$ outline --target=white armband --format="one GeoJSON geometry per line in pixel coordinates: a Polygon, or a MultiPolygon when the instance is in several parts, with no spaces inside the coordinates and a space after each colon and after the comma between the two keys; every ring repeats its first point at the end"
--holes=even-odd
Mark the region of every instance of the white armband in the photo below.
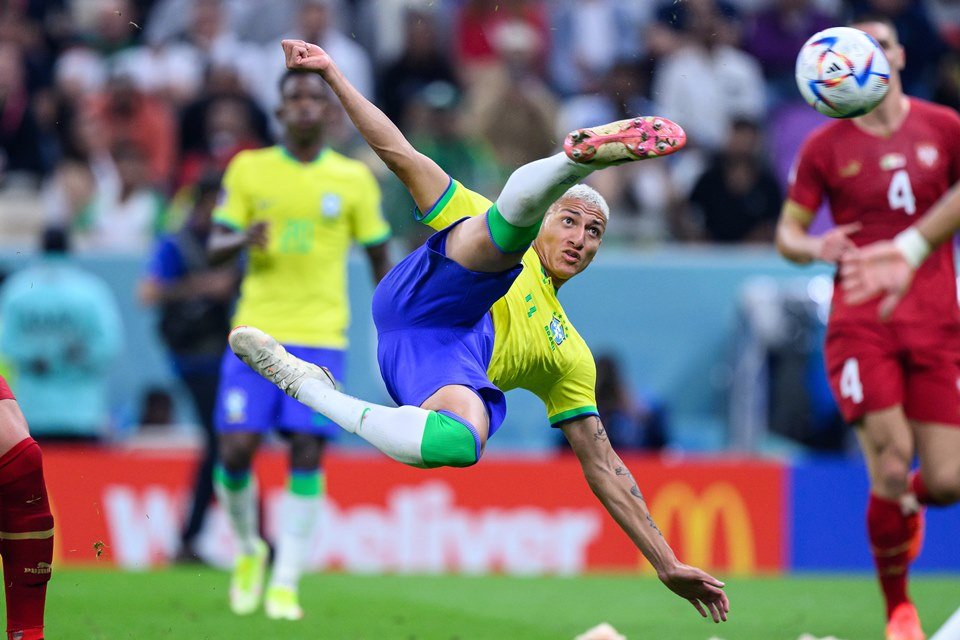
{"type": "Polygon", "coordinates": [[[915,227],[911,226],[896,236],[893,240],[894,245],[900,250],[908,264],[916,270],[930,253],[932,248],[929,242],[915,227]]]}

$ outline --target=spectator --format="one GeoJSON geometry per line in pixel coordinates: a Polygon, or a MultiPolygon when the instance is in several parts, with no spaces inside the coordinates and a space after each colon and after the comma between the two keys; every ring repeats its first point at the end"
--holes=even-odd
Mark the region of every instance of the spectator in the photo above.
{"type": "Polygon", "coordinates": [[[406,34],[403,51],[399,58],[386,67],[380,77],[377,93],[378,104],[387,116],[395,122],[400,122],[410,101],[414,99],[424,87],[434,82],[443,82],[453,85],[457,84],[454,70],[447,55],[441,50],[436,25],[436,16],[431,11],[421,7],[407,9],[405,16],[406,34]]]}
{"type": "MultiPolygon", "coordinates": [[[[181,98],[180,103],[194,99],[200,91],[205,70],[212,65],[232,67],[243,80],[243,84],[247,90],[253,90],[262,80],[262,62],[259,47],[243,41],[228,27],[226,11],[222,0],[197,0],[191,8],[191,20],[181,39],[168,45],[168,57],[175,60],[183,60],[189,71],[191,85],[181,98]]],[[[171,83],[178,82],[178,77],[170,77],[171,83]]]]}
{"type": "Polygon", "coordinates": [[[685,16],[681,22],[685,28],[680,47],[659,62],[654,79],[653,91],[660,114],[683,124],[688,136],[688,145],[698,145],[709,150],[718,150],[728,136],[730,124],[735,117],[746,117],[758,120],[763,118],[765,106],[765,86],[759,63],[748,54],[727,43],[735,38],[733,24],[712,0],[692,0],[684,4],[685,16]]]}
{"type": "Polygon", "coordinates": [[[186,560],[197,558],[194,543],[202,527],[208,505],[213,495],[213,471],[216,460],[217,442],[213,422],[213,415],[219,378],[219,365],[230,327],[231,302],[236,293],[240,275],[235,262],[212,268],[207,258],[206,246],[211,227],[211,217],[220,187],[219,176],[207,176],[196,185],[194,205],[182,229],[162,237],[156,246],[140,288],[140,297],[145,304],[160,306],[159,332],[170,353],[174,369],[189,392],[204,433],[203,456],[196,470],[190,511],[182,529],[179,559],[186,560]]]}
{"type": "MultiPolygon", "coordinates": [[[[605,233],[605,240],[621,239],[633,242],[639,241],[662,240],[668,236],[672,211],[678,204],[677,190],[673,184],[668,163],[632,163],[592,174],[588,182],[602,194],[616,215],[611,217],[605,233]]],[[[556,131],[559,140],[567,131],[632,117],[638,114],[655,113],[654,108],[645,96],[647,75],[639,63],[627,59],[616,62],[599,82],[600,93],[575,96],[566,100],[561,108],[556,131]]]]}
{"type": "Polygon", "coordinates": [[[77,238],[83,249],[118,253],[141,254],[147,251],[152,244],[157,232],[162,229],[165,204],[159,193],[151,187],[146,156],[136,144],[129,142],[122,142],[113,146],[112,162],[101,170],[96,186],[96,191],[91,203],[74,221],[73,228],[82,235],[77,238]]]}
{"type": "Polygon", "coordinates": [[[472,133],[486,139],[493,149],[504,173],[509,173],[513,168],[552,154],[557,146],[557,139],[554,131],[558,107],[556,97],[538,74],[537,65],[544,43],[537,31],[523,21],[500,22],[493,39],[498,55],[498,64],[488,70],[482,85],[472,85],[470,99],[472,106],[469,121],[476,127],[472,133]]]}
{"type": "Polygon", "coordinates": [[[937,102],[950,107],[956,110],[960,110],[960,51],[950,53],[942,58],[933,98],[937,102]]]}
{"type": "Polygon", "coordinates": [[[205,147],[184,154],[180,167],[177,185],[194,184],[205,171],[223,172],[231,159],[242,150],[258,148],[265,145],[265,140],[258,136],[251,115],[250,104],[240,97],[225,96],[210,100],[204,113],[205,119],[202,138],[205,147]]]}
{"type": "Polygon", "coordinates": [[[356,0],[353,25],[356,31],[356,37],[371,53],[378,67],[394,61],[402,55],[406,44],[410,40],[407,30],[409,25],[407,18],[411,12],[415,14],[429,14],[429,20],[437,27],[436,46],[446,58],[450,58],[451,36],[450,25],[454,14],[459,8],[456,3],[440,2],[433,0],[356,0]]]}
{"type": "Polygon", "coordinates": [[[40,152],[40,133],[31,108],[25,77],[25,70],[20,50],[13,44],[0,42],[0,188],[7,182],[20,176],[35,181],[45,172],[44,162],[40,152]]]}
{"type": "Polygon", "coordinates": [[[172,175],[176,149],[176,126],[171,112],[165,104],[139,90],[130,76],[118,73],[108,81],[105,93],[94,98],[86,115],[97,123],[109,147],[118,142],[132,142],[145,153],[148,169],[148,181],[156,187],[165,188],[172,175]]]}
{"type": "MultiPolygon", "coordinates": [[[[666,410],[662,402],[645,392],[637,394],[625,380],[618,361],[613,355],[605,354],[596,357],[596,393],[597,409],[611,444],[618,452],[660,451],[666,447],[669,441],[666,410]]],[[[558,447],[565,452],[569,452],[569,446],[565,438],[557,439],[558,447]]]]}
{"type": "Polygon", "coordinates": [[[226,98],[242,104],[254,138],[262,147],[272,141],[269,128],[269,121],[267,115],[243,84],[241,78],[233,66],[213,64],[208,67],[205,74],[202,91],[195,101],[185,106],[181,113],[179,132],[180,152],[186,156],[193,153],[210,153],[212,146],[223,146],[210,140],[208,133],[209,111],[214,103],[226,98]]]}
{"type": "MultiPolygon", "coordinates": [[[[300,39],[317,44],[326,50],[337,63],[342,72],[364,96],[373,96],[375,87],[373,72],[369,55],[361,46],[336,27],[336,3],[332,0],[302,0],[301,10],[294,29],[287,33],[284,38],[300,39]]],[[[277,42],[269,42],[262,55],[267,64],[265,75],[266,82],[261,82],[258,100],[271,114],[279,103],[276,87],[286,71],[283,55],[277,42]]]]}
{"type": "Polygon", "coordinates": [[[468,84],[473,85],[483,82],[487,71],[500,65],[503,50],[496,40],[504,24],[520,24],[530,31],[538,45],[533,62],[535,74],[542,77],[550,30],[546,4],[538,0],[517,0],[508,3],[497,0],[466,0],[454,20],[453,28],[455,48],[454,54],[459,70],[464,76],[468,84]]]}
{"type": "Polygon", "coordinates": [[[57,59],[54,70],[57,86],[73,100],[97,93],[103,89],[108,79],[111,56],[134,45],[140,31],[132,25],[138,23],[139,17],[128,0],[105,0],[97,3],[75,3],[73,25],[77,36],[66,50],[57,59]],[[83,7],[91,14],[89,20],[85,19],[83,7]]]}
{"type": "MultiPolygon", "coordinates": [[[[454,85],[440,81],[427,85],[411,102],[403,122],[408,138],[419,151],[433,160],[451,175],[455,175],[481,193],[495,193],[501,185],[499,167],[493,154],[485,141],[466,133],[462,123],[463,113],[460,93],[454,85]]],[[[388,220],[395,232],[404,236],[412,247],[421,244],[429,228],[417,222],[411,214],[415,205],[404,185],[392,175],[386,179],[384,201],[388,207],[388,220]]]]}
{"type": "Polygon", "coordinates": [[[85,215],[92,204],[99,184],[105,181],[115,170],[98,123],[92,120],[78,117],[75,111],[67,108],[62,112],[61,137],[61,157],[50,179],[43,186],[43,196],[46,224],[65,228],[73,227],[80,218],[85,215]]]}
{"type": "Polygon", "coordinates": [[[937,30],[931,20],[925,3],[912,0],[855,0],[852,4],[854,17],[859,18],[866,14],[878,14],[893,20],[900,43],[909,54],[906,58],[906,63],[901,75],[906,94],[928,99],[932,94],[931,88],[935,83],[940,58],[946,53],[946,47],[937,30]]]}
{"type": "Polygon", "coordinates": [[[748,21],[745,42],[746,49],[758,59],[768,80],[771,91],[780,98],[798,99],[794,73],[797,52],[812,34],[836,24],[836,19],[818,10],[810,0],[777,0],[773,5],[761,11],[748,21]]]}
{"type": "Polygon", "coordinates": [[[682,225],[679,235],[686,239],[702,239],[723,243],[752,242],[772,242],[782,199],[781,189],[774,173],[762,154],[761,131],[756,123],[746,120],[736,120],[725,146],[725,151],[716,155],[706,171],[697,181],[690,198],[694,212],[682,225]]]}
{"type": "Polygon", "coordinates": [[[623,0],[566,0],[557,5],[553,12],[553,29],[549,62],[552,84],[564,95],[590,93],[600,89],[599,79],[604,78],[617,61],[630,57],[638,57],[638,44],[636,35],[640,29],[623,0]]]}
{"type": "Polygon", "coordinates": [[[6,281],[0,291],[0,318],[2,322],[0,350],[17,371],[14,388],[34,437],[91,440],[101,439],[109,433],[108,377],[123,341],[120,314],[114,297],[104,281],[67,262],[68,242],[65,232],[51,228],[43,235],[43,255],[40,263],[17,272],[6,281]]]}
{"type": "Polygon", "coordinates": [[[612,355],[602,355],[596,358],[597,377],[596,382],[596,395],[598,412],[613,446],[619,451],[639,450],[658,451],[664,448],[668,442],[665,408],[660,401],[651,398],[645,392],[638,398],[623,377],[618,361],[612,355]]]}

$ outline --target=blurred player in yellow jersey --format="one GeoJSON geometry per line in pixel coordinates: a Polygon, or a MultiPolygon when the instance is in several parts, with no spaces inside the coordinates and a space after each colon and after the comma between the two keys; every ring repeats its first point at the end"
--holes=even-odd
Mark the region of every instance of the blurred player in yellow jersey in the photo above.
{"type": "MultiPolygon", "coordinates": [[[[280,81],[281,101],[277,115],[285,130],[281,145],[239,153],[228,166],[209,244],[211,255],[218,260],[246,249],[246,267],[233,324],[254,324],[268,330],[298,357],[342,372],[348,322],[347,257],[352,241],[364,246],[377,282],[389,271],[387,243],[391,231],[381,215],[379,187],[364,164],[344,157],[324,145],[323,124],[330,91],[318,75],[291,71],[280,81]]],[[[270,583],[264,601],[267,616],[277,619],[299,619],[303,615],[297,599],[297,589],[325,483],[320,466],[325,440],[340,430],[331,421],[292,399],[250,370],[228,350],[222,363],[215,422],[219,435],[220,462],[215,473],[215,488],[240,544],[230,590],[230,605],[235,614],[250,614],[259,607],[266,568],[267,546],[259,535],[256,479],[251,477],[251,461],[264,433],[276,428],[290,443],[290,471],[286,510],[280,525],[270,583]]]]}
{"type": "Polygon", "coordinates": [[[636,118],[569,134],[563,152],[516,169],[495,204],[464,187],[412,147],[388,118],[349,84],[323,49],[301,41],[283,41],[288,68],[316,71],[330,86],[367,142],[409,189],[418,207],[418,217],[438,232],[394,268],[378,285],[373,302],[381,373],[397,408],[376,405],[336,392],[330,371],[297,359],[260,328],[238,327],[231,333],[230,346],[250,366],[286,392],[401,462],[418,467],[467,466],[478,462],[487,440],[501,426],[505,413],[504,389],[525,388],[542,398],[552,425],[562,430],[580,460],[586,480],[598,498],[656,570],[665,585],[716,621],[725,620],[729,606],[721,581],[678,560],[653,521],[638,486],[610,444],[595,408],[595,364],[587,345],[569,321],[557,297],[558,288],[589,265],[601,244],[610,211],[602,197],[588,186],[576,184],[594,170],[615,164],[666,155],[682,147],[686,137],[678,126],[662,118],[636,118]]]}

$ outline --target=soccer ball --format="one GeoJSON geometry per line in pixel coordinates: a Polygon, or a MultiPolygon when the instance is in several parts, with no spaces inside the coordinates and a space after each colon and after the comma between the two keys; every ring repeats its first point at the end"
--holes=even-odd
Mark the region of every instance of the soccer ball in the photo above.
{"type": "Polygon", "coordinates": [[[867,114],[881,102],[888,91],[890,69],[889,64],[879,44],[868,33],[849,27],[834,27],[816,33],[802,47],[797,58],[795,75],[798,87],[805,100],[820,113],[835,118],[853,118],[867,114]]]}

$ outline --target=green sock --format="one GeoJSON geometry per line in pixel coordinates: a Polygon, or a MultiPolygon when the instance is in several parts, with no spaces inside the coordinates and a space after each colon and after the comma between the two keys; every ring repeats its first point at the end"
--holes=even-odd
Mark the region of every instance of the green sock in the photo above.
{"type": "Polygon", "coordinates": [[[495,203],[486,213],[487,226],[492,240],[499,250],[505,253],[514,253],[526,250],[537,236],[542,224],[542,219],[528,227],[519,227],[506,220],[500,213],[495,203]]]}
{"type": "Polygon", "coordinates": [[[478,461],[480,453],[480,439],[474,427],[457,415],[444,411],[431,411],[424,428],[421,444],[421,456],[424,467],[431,468],[443,466],[462,467],[473,465],[478,461]]]}

